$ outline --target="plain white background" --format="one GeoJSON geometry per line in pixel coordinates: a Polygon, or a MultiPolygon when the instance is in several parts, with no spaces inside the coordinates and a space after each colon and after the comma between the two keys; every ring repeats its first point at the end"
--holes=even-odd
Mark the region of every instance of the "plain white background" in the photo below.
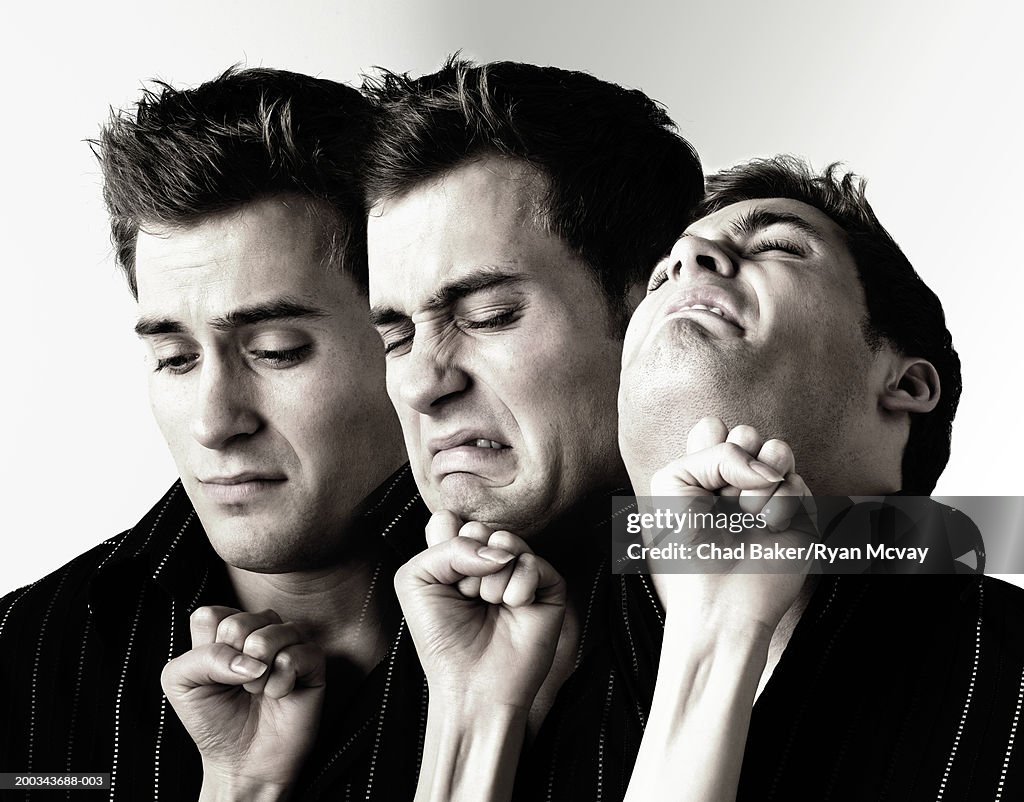
{"type": "Polygon", "coordinates": [[[502,4],[470,0],[386,2],[103,2],[19,4],[8,10],[0,39],[3,264],[0,342],[3,513],[0,593],[35,579],[88,547],[132,525],[173,481],[176,473],[148,411],[142,350],[132,334],[134,306],[111,257],[97,169],[83,140],[95,134],[109,107],[132,103],[144,78],[159,77],[181,85],[202,82],[233,63],[281,67],[353,82],[374,64],[417,73],[433,70],[455,49],[478,60],[510,59],[577,68],[645,91],[665,104],[685,135],[697,148],[708,172],[753,156],[792,151],[820,166],[839,158],[870,179],[869,195],[881,219],[946,305],[949,325],[964,363],[964,392],[950,465],[936,491],[944,495],[1017,495],[1024,437],[1019,424],[1022,272],[1021,205],[1021,12],[1002,0],[916,3],[902,0],[831,4],[815,0],[615,3],[533,0],[502,4]]]}

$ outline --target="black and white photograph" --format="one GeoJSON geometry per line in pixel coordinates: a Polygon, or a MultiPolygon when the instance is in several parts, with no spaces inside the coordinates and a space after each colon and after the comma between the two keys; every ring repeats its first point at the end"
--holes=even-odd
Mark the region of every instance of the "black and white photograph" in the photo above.
{"type": "Polygon", "coordinates": [[[0,799],[363,800],[370,802],[710,802],[776,800],[1011,800],[1024,798],[1024,496],[1019,487],[1023,272],[1016,265],[1021,166],[1021,11],[1001,2],[683,2],[266,2],[20,5],[7,11],[0,51],[5,76],[7,311],[1,322],[11,358],[3,394],[5,531],[0,569],[0,799]]]}

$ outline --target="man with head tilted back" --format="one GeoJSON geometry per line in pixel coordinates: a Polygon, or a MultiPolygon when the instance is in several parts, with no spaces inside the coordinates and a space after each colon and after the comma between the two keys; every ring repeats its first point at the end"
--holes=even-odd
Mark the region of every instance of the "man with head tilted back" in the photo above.
{"type": "MultiPolygon", "coordinates": [[[[621,450],[638,496],[695,498],[738,497],[742,509],[766,514],[770,529],[751,531],[748,544],[806,543],[798,500],[809,497],[929,495],[949,456],[951,426],[960,393],[960,365],[939,302],[880,223],[864,197],[864,182],[833,167],[819,175],[792,157],[746,163],[712,176],[696,219],[652,274],[647,297],[633,316],[626,336],[619,401],[621,450]]],[[[650,572],[667,617],[653,703],[627,800],[824,799],[1011,799],[1024,788],[1020,755],[1013,747],[1022,678],[1022,593],[1012,586],[977,575],[807,577],[807,560],[792,556],[782,571],[756,570],[744,555],[716,561],[712,570],[681,574],[650,572]]],[[[831,514],[848,514],[833,498],[831,514]]]]}

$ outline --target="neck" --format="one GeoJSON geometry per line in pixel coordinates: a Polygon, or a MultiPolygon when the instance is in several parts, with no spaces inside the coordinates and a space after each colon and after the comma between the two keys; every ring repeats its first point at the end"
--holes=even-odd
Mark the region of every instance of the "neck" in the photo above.
{"type": "Polygon", "coordinates": [[[383,655],[387,645],[388,621],[397,619],[396,605],[389,592],[391,579],[383,574],[387,567],[378,560],[363,556],[325,569],[277,574],[253,572],[231,566],[227,567],[229,578],[242,609],[252,612],[273,609],[284,622],[298,624],[311,640],[319,644],[329,658],[343,658],[368,673],[383,655]]]}

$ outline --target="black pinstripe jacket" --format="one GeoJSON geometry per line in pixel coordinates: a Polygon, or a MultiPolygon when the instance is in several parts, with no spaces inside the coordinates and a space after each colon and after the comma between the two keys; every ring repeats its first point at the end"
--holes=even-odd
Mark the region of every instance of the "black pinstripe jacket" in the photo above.
{"type": "MultiPolygon", "coordinates": [[[[1024,781],[1018,730],[1024,687],[1024,591],[977,576],[835,577],[820,586],[754,711],[741,777],[740,800],[1023,799],[1024,781]]],[[[169,658],[189,649],[188,615],[197,605],[234,603],[222,565],[213,552],[178,483],[135,528],[98,546],[42,580],[0,599],[0,771],[111,772],[110,800],[195,800],[201,780],[198,753],[159,690],[159,673],[169,658]]],[[[521,755],[516,800],[620,800],[625,792],[650,707],[662,635],[662,613],[646,577],[610,574],[610,549],[588,547],[567,578],[588,588],[576,669],[560,692],[537,737],[521,755]]],[[[344,703],[332,702],[330,672],[326,713],[296,799],[411,800],[423,741],[427,704],[425,681],[403,621],[397,622],[386,657],[357,688],[341,688],[344,703]]],[[[422,548],[426,513],[406,467],[369,498],[360,526],[388,544],[377,588],[391,593],[385,575],[422,548]]],[[[561,524],[566,537],[608,545],[611,502],[601,499],[561,524]]]]}

